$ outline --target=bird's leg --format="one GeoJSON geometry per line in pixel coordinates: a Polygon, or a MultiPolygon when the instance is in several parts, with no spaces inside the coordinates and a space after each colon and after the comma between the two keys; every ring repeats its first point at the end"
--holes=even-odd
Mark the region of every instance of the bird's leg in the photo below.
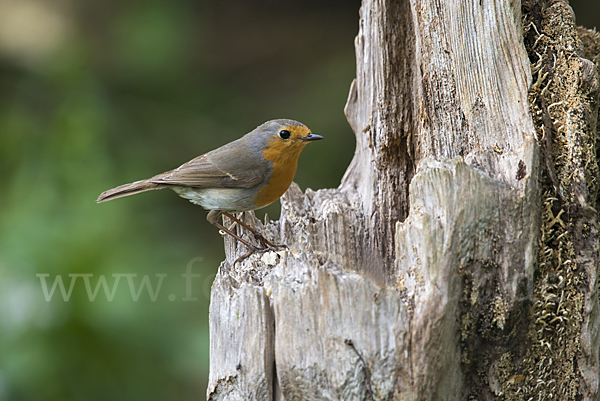
{"type": "Polygon", "coordinates": [[[264,248],[270,247],[271,248],[289,248],[284,244],[274,244],[266,239],[263,235],[239,219],[238,219],[229,213],[225,212],[221,212],[221,213],[239,224],[248,230],[254,235],[255,239],[259,241],[264,248]]]}
{"type": "Polygon", "coordinates": [[[212,222],[212,224],[218,228],[231,236],[249,248],[254,252],[260,250],[260,249],[251,244],[234,233],[229,229],[217,222],[212,222]]]}
{"type": "Polygon", "coordinates": [[[248,242],[237,235],[231,230],[220,224],[218,221],[219,216],[223,213],[219,212],[221,211],[211,210],[207,216],[207,220],[216,227],[234,238],[238,241],[245,245],[249,250],[248,252],[240,257],[234,261],[234,265],[239,262],[256,252],[265,252],[269,248],[260,249],[253,245],[248,242]]]}
{"type": "Polygon", "coordinates": [[[251,255],[257,252],[264,252],[268,250],[268,248],[261,249],[249,243],[245,240],[233,233],[233,232],[217,222],[212,222],[212,224],[218,228],[231,236],[249,248],[249,251],[234,261],[234,267],[236,263],[237,263],[242,261],[251,255]]]}
{"type": "Polygon", "coordinates": [[[263,253],[269,250],[269,248],[260,249],[255,247],[252,249],[251,249],[246,253],[241,256],[237,259],[235,260],[234,265],[235,267],[235,264],[242,261],[251,255],[258,252],[259,253],[263,253]]]}

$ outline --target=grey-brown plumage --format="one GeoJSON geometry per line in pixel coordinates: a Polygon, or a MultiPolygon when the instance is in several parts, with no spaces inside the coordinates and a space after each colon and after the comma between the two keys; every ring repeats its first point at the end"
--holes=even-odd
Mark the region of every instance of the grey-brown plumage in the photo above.
{"type": "Polygon", "coordinates": [[[99,203],[107,201],[147,191],[165,188],[167,186],[163,185],[154,183],[149,180],[142,180],[131,183],[126,184],[113,188],[102,193],[97,200],[98,204],[99,203]]]}
{"type": "Polygon", "coordinates": [[[99,197],[97,201],[99,203],[142,192],[176,186],[183,186],[197,188],[250,188],[259,184],[268,177],[270,166],[270,162],[262,158],[262,151],[268,142],[281,126],[292,125],[304,126],[300,123],[292,120],[274,120],[266,123],[239,139],[198,157],[173,170],[157,175],[151,178],[122,185],[104,192],[99,197]]]}
{"type": "Polygon", "coordinates": [[[254,160],[251,164],[257,166],[252,169],[240,169],[234,164],[247,162],[249,158],[256,159],[250,152],[246,152],[246,157],[240,157],[236,149],[230,149],[235,142],[238,148],[247,149],[244,143],[245,136],[218,149],[198,157],[182,165],[176,169],[157,175],[151,178],[122,185],[104,192],[98,197],[98,203],[151,190],[161,189],[170,187],[174,189],[178,186],[197,188],[251,188],[261,183],[266,177],[269,167],[269,163],[265,161],[254,160]],[[234,175],[231,171],[241,170],[234,175]],[[232,167],[226,168],[224,164],[232,167]]]}
{"type": "Polygon", "coordinates": [[[306,126],[294,120],[273,120],[263,124],[248,134],[239,139],[189,161],[177,168],[144,180],[122,185],[104,192],[97,199],[98,203],[151,190],[171,188],[180,196],[209,210],[207,218],[209,222],[246,245],[254,252],[259,249],[217,222],[222,213],[252,232],[263,248],[285,246],[272,244],[259,233],[229,213],[253,210],[264,207],[278,199],[287,189],[291,183],[296,171],[298,158],[305,145],[311,141],[321,139],[321,136],[312,134],[306,126]]]}

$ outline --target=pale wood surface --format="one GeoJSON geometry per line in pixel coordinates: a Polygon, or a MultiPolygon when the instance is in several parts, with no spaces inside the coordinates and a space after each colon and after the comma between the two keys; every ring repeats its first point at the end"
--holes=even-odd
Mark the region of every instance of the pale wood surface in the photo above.
{"type": "Polygon", "coordinates": [[[535,1],[421,1],[363,0],[356,42],[357,79],[352,83],[345,112],[357,139],[356,154],[339,188],[302,192],[295,184],[283,195],[281,220],[262,225],[249,213],[245,218],[272,240],[288,244],[289,251],[254,255],[236,266],[232,262],[247,250],[226,238],[227,256],[213,285],[210,311],[211,369],[208,396],[210,400],[382,400],[551,399],[598,399],[599,350],[597,271],[598,261],[596,128],[598,113],[598,82],[596,66],[586,59],[567,4],[558,0],[544,8],[535,1]]]}

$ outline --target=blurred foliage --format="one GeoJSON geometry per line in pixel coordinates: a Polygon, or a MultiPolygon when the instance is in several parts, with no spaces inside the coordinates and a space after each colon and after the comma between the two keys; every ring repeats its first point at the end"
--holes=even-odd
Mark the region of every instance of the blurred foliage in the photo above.
{"type": "Polygon", "coordinates": [[[596,0],[570,0],[569,2],[575,14],[577,24],[589,29],[593,29],[597,30],[600,29],[600,3],[596,0]]]}
{"type": "MultiPolygon", "coordinates": [[[[353,40],[358,28],[358,1],[234,1],[150,0],[146,1],[36,0],[0,0],[0,275],[0,400],[141,400],[204,399],[208,373],[208,297],[212,280],[223,255],[223,241],[215,228],[205,221],[206,212],[166,190],[97,205],[94,199],[107,188],[160,173],[245,134],[264,121],[275,118],[290,118],[302,121],[327,140],[308,147],[302,155],[296,181],[304,188],[336,187],[354,152],[354,138],[342,112],[355,68],[353,40]],[[138,301],[132,300],[127,277],[121,277],[113,301],[108,301],[102,287],[93,302],[89,300],[82,276],[77,277],[70,300],[65,302],[57,286],[50,302],[46,302],[38,274],[45,274],[49,290],[57,276],[61,276],[68,291],[72,274],[94,274],[90,279],[92,291],[102,275],[112,290],[115,274],[138,274],[130,278],[137,290],[146,274],[155,289],[160,275],[166,275],[155,302],[144,289],[138,301]],[[191,280],[191,295],[182,276],[188,265],[199,277],[191,280]]],[[[267,208],[270,217],[278,217],[279,204],[267,208]]]]}

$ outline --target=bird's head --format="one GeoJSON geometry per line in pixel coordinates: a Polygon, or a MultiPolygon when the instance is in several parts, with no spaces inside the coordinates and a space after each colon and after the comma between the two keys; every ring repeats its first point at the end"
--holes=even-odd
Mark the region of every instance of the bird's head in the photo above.
{"type": "Polygon", "coordinates": [[[297,159],[303,148],[310,142],[316,140],[323,139],[323,137],[312,133],[310,129],[298,121],[283,119],[265,122],[252,133],[256,135],[252,141],[257,143],[253,144],[260,146],[259,150],[263,158],[272,162],[289,159],[297,159]]]}

